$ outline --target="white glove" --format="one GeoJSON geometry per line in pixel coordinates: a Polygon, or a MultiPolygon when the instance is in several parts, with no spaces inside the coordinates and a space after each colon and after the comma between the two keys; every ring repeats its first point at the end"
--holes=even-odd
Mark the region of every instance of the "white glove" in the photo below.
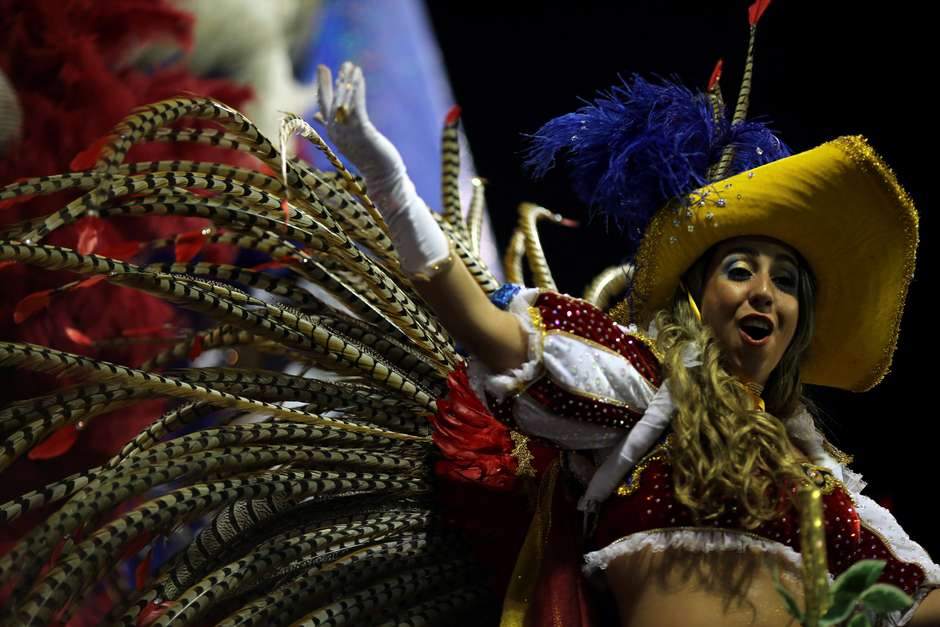
{"type": "Polygon", "coordinates": [[[411,276],[430,275],[451,257],[448,240],[435,221],[424,201],[419,197],[398,151],[375,127],[368,118],[365,102],[365,82],[361,69],[348,61],[341,65],[334,87],[330,70],[320,64],[317,74],[319,109],[317,117],[326,127],[329,137],[337,147],[356,167],[364,177],[369,193],[386,222],[402,262],[402,269],[411,276]]]}

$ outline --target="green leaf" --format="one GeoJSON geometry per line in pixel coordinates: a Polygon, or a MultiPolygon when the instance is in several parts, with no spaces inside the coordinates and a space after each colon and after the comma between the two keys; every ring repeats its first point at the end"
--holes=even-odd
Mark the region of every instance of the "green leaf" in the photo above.
{"type": "Polygon", "coordinates": [[[836,578],[830,590],[830,603],[828,611],[822,618],[821,624],[834,624],[847,619],[855,606],[859,601],[861,594],[875,583],[885,568],[886,562],[882,560],[860,560],[836,578]]]}
{"type": "Polygon", "coordinates": [[[876,584],[869,587],[860,597],[860,601],[873,610],[880,613],[884,613],[908,609],[913,603],[913,599],[900,589],[890,584],[876,584]]]}
{"type": "Polygon", "coordinates": [[[779,573],[776,567],[773,567],[772,572],[775,587],[777,591],[783,599],[787,611],[801,624],[804,622],[804,615],[794,597],[782,584],[779,577],[779,573]]]}
{"type": "Polygon", "coordinates": [[[859,613],[853,617],[847,624],[847,627],[872,627],[872,624],[868,617],[865,613],[859,613]]]}

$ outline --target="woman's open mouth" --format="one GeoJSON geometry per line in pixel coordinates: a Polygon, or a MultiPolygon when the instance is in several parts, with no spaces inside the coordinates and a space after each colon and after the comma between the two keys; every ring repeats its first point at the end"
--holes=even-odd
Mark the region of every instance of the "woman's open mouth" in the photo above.
{"type": "Polygon", "coordinates": [[[739,326],[742,339],[746,344],[754,346],[761,346],[768,342],[773,329],[773,324],[761,317],[754,316],[743,319],[739,326]]]}

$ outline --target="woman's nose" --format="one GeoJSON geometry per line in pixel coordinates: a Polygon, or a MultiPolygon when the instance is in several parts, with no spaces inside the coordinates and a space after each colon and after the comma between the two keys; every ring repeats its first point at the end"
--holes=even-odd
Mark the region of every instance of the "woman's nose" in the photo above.
{"type": "Polygon", "coordinates": [[[773,284],[772,277],[764,273],[757,273],[753,278],[749,295],[749,300],[752,306],[756,309],[766,308],[772,305],[774,300],[773,291],[773,284]]]}

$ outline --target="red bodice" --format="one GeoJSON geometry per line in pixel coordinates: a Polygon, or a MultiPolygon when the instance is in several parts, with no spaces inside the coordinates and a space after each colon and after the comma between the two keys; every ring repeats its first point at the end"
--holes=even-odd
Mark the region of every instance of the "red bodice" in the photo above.
{"type": "MultiPolygon", "coordinates": [[[[696,525],[690,509],[677,501],[673,491],[673,478],[667,445],[657,448],[644,459],[631,474],[630,479],[618,489],[618,493],[606,501],[601,510],[595,540],[596,547],[601,548],[628,536],[650,530],[719,528],[749,533],[764,539],[779,542],[799,552],[800,544],[799,514],[794,507],[775,519],[754,530],[744,531],[732,514],[704,526],[696,525]]],[[[924,581],[925,575],[920,566],[899,560],[876,531],[868,527],[861,521],[852,498],[842,484],[825,468],[805,464],[807,475],[822,489],[827,558],[830,572],[836,576],[860,559],[880,559],[888,562],[879,582],[894,584],[910,595],[924,581]]]]}

